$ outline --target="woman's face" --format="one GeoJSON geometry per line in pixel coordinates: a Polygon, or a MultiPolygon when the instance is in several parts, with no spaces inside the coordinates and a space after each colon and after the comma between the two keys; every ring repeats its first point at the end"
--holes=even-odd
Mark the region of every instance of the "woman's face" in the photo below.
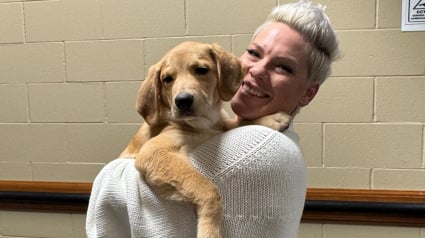
{"type": "Polygon", "coordinates": [[[284,112],[292,115],[297,110],[299,106],[305,106],[313,99],[319,88],[319,84],[307,82],[309,74],[309,57],[308,44],[299,33],[283,23],[270,23],[263,28],[249,45],[246,51],[241,57],[242,64],[247,68],[247,73],[244,78],[241,86],[231,101],[231,105],[234,112],[241,118],[250,120],[278,112],[284,112]]]}

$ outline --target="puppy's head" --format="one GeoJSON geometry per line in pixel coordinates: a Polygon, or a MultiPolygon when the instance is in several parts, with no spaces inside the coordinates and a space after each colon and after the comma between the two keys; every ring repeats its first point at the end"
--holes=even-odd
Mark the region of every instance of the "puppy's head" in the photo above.
{"type": "Polygon", "coordinates": [[[207,44],[195,42],[185,42],[172,49],[156,64],[150,67],[148,75],[142,84],[139,93],[137,103],[138,112],[142,115],[147,123],[151,125],[156,124],[165,123],[169,120],[191,122],[197,126],[210,124],[219,119],[221,108],[221,100],[229,101],[238,88],[243,76],[243,71],[240,62],[237,57],[225,50],[217,44],[207,44]]]}

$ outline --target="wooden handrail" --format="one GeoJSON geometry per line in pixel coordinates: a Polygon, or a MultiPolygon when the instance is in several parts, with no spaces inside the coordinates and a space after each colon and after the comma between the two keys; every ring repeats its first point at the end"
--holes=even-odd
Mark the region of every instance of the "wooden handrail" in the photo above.
{"type": "MultiPolygon", "coordinates": [[[[368,224],[391,225],[406,226],[425,226],[425,191],[378,190],[354,189],[324,189],[312,188],[307,191],[306,203],[303,215],[303,222],[323,223],[368,224]]],[[[86,212],[92,184],[90,183],[68,182],[11,181],[10,181],[0,181],[0,210],[24,210],[64,212],[73,212],[82,213],[86,212]]]]}
{"type": "Polygon", "coordinates": [[[425,226],[425,191],[378,190],[346,189],[308,189],[306,200],[306,206],[303,215],[303,221],[308,222],[342,223],[349,224],[371,224],[386,225],[409,226],[417,226],[421,227],[425,226]]]}
{"type": "Polygon", "coordinates": [[[399,190],[377,190],[355,189],[325,189],[309,188],[307,194],[307,200],[314,200],[325,201],[329,200],[334,201],[353,201],[362,202],[360,201],[369,202],[381,202],[416,203],[425,203],[425,191],[399,190]]]}
{"type": "Polygon", "coordinates": [[[0,191],[21,192],[30,192],[63,193],[90,193],[92,185],[92,183],[74,182],[56,182],[34,181],[10,181],[4,180],[0,182],[0,191]]]}

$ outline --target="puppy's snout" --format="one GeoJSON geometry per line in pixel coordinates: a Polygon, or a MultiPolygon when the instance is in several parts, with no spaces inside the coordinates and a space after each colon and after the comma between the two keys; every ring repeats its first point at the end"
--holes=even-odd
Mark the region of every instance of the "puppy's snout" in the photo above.
{"type": "Polygon", "coordinates": [[[182,110],[183,111],[190,109],[193,103],[194,99],[193,95],[189,93],[179,93],[175,98],[175,103],[178,109],[182,110]]]}

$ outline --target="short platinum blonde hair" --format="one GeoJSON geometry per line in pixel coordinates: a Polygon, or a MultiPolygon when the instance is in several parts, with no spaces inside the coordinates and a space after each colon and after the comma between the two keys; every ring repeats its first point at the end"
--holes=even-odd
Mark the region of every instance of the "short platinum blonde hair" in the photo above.
{"type": "Polygon", "coordinates": [[[322,84],[327,79],[331,72],[331,63],[337,59],[338,59],[340,53],[339,48],[339,41],[328,17],[324,12],[325,7],[321,5],[313,5],[310,1],[302,0],[300,1],[286,4],[275,7],[267,18],[266,22],[257,28],[253,36],[253,40],[259,32],[261,32],[266,25],[273,22],[277,22],[285,24],[297,31],[309,42],[309,49],[306,49],[310,52],[309,73],[309,80],[310,82],[322,84]]]}

